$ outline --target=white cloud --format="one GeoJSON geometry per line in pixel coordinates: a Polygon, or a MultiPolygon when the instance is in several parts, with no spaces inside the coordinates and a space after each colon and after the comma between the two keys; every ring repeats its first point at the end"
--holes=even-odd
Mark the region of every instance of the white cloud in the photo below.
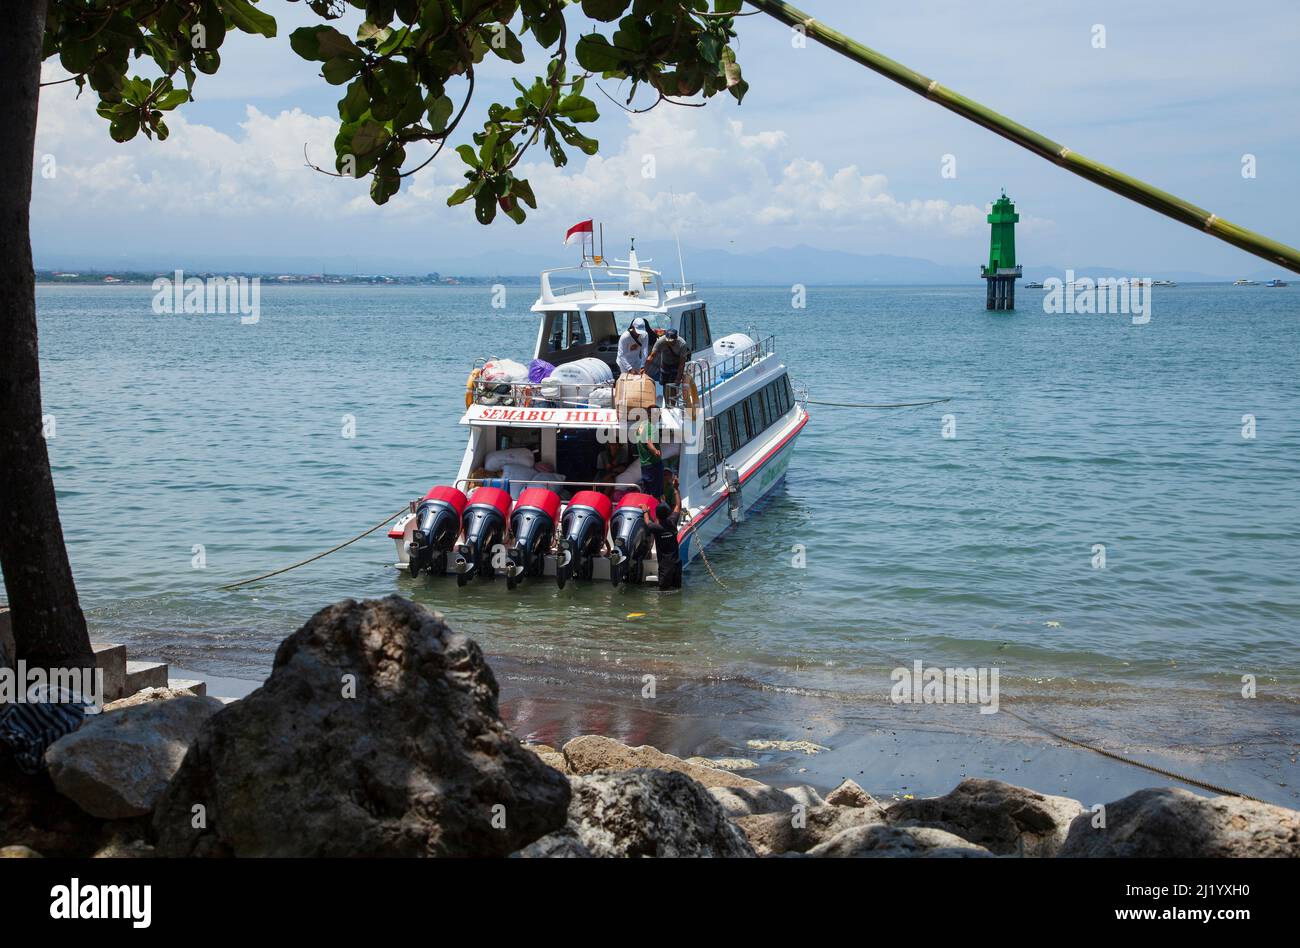
{"type": "Polygon", "coordinates": [[[674,211],[693,240],[724,240],[743,235],[753,239],[756,227],[777,242],[824,242],[829,231],[841,234],[885,224],[915,232],[961,237],[984,224],[984,210],[974,205],[962,205],[935,198],[899,198],[890,193],[887,177],[849,165],[829,171],[822,162],[794,155],[785,131],[772,129],[751,132],[719,108],[684,109],[663,105],[650,112],[629,116],[630,133],[618,151],[588,159],[577,169],[555,169],[541,162],[525,168],[546,211],[571,216],[575,207],[601,214],[612,220],[631,216],[648,237],[667,234],[674,211]],[[653,160],[653,178],[645,174],[653,160]]]}
{"type": "MultiPolygon", "coordinates": [[[[887,177],[852,165],[831,169],[821,162],[797,155],[782,129],[751,130],[716,105],[701,109],[662,106],[648,113],[628,116],[628,132],[621,144],[590,158],[574,153],[567,168],[555,169],[538,145],[522,168],[540,199],[537,223],[567,224],[575,214],[594,214],[650,238],[669,235],[675,217],[690,240],[722,242],[744,237],[747,243],[816,243],[886,226],[926,235],[961,236],[983,226],[983,210],[934,198],[901,198],[891,194],[887,177]]],[[[71,84],[45,89],[37,139],[38,154],[53,153],[58,163],[58,176],[37,189],[37,212],[92,208],[133,223],[163,212],[175,218],[243,220],[256,229],[270,216],[310,220],[358,219],[392,227],[404,219],[437,217],[441,225],[478,227],[464,208],[447,209],[445,198],[461,181],[460,159],[448,150],[425,171],[406,180],[400,193],[384,209],[372,206],[364,185],[318,174],[305,167],[304,143],[312,160],[325,168],[332,164],[337,119],[292,109],[270,115],[249,104],[236,132],[228,133],[186,119],[183,109],[168,116],[171,136],[162,143],[140,137],[125,145],[113,143],[89,93],[76,100],[71,84]]]]}

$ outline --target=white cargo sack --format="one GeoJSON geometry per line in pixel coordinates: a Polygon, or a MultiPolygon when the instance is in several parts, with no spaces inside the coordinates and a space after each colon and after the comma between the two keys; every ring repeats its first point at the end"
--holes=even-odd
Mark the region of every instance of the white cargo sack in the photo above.
{"type": "Polygon", "coordinates": [[[521,363],[511,359],[499,359],[487,362],[483,367],[480,376],[483,381],[496,384],[505,383],[525,383],[529,381],[529,369],[521,363]]]}
{"type": "Polygon", "coordinates": [[[524,447],[514,447],[516,448],[494,450],[485,457],[484,467],[489,470],[504,470],[506,465],[526,466],[531,470],[534,464],[534,455],[532,449],[524,447]]]}
{"type": "Polygon", "coordinates": [[[592,356],[557,366],[542,386],[542,394],[549,399],[586,399],[589,392],[597,387],[613,382],[613,374],[610,366],[603,361],[592,356]]]}

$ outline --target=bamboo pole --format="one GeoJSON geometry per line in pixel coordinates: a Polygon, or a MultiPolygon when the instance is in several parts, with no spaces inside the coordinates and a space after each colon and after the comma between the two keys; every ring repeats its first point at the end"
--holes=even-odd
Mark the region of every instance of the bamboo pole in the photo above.
{"type": "Polygon", "coordinates": [[[1185,224],[1296,272],[1300,272],[1300,251],[1232,223],[1200,207],[1078,153],[1018,123],[861,44],[818,21],[783,0],[745,0],[751,5],[788,25],[802,29],[809,36],[833,50],[1083,178],[1185,224]]]}

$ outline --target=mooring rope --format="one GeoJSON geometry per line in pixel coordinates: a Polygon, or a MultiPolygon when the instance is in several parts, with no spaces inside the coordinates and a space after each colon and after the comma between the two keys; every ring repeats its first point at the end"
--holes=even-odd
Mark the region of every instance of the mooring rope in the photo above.
{"type": "Polygon", "coordinates": [[[1266,802],[1244,793],[1184,775],[1155,765],[1142,762],[1077,739],[1071,738],[1008,709],[1002,708],[1006,713],[1028,725],[1058,740],[1090,751],[1113,760],[1143,769],[1153,773],[1222,795],[1233,796],[1259,803],[1266,802]]]}
{"type": "Polygon", "coordinates": [[[380,522],[357,535],[327,550],[292,565],[238,582],[221,586],[218,589],[225,590],[237,588],[264,579],[279,575],[313,562],[333,553],[361,539],[386,525],[399,515],[409,510],[409,504],[403,506],[380,522]]]}
{"type": "MultiPolygon", "coordinates": [[[[1067,736],[1005,707],[1009,699],[1014,699],[1013,695],[999,697],[999,713],[1005,713],[1027,725],[1055,739],[1079,748],[1090,751],[1106,758],[1202,789],[1222,795],[1233,796],[1259,803],[1265,802],[1248,794],[1191,777],[1105,749],[1089,742],[1067,736]]],[[[897,656],[875,646],[864,646],[889,660],[897,667],[904,668],[909,667],[909,663],[901,661],[897,656]]]]}
{"type": "MultiPolygon", "coordinates": [[[[703,543],[699,547],[700,556],[708,572],[713,579],[721,588],[725,590],[729,588],[717,575],[708,560],[703,543]]],[[[688,535],[695,533],[696,527],[696,521],[692,519],[687,522],[688,531],[688,535]]]]}

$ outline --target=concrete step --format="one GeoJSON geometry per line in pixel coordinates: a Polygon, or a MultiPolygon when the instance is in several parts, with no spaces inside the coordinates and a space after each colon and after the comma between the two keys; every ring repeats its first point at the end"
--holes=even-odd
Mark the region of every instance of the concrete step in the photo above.
{"type": "Polygon", "coordinates": [[[168,683],[168,687],[174,690],[187,690],[198,696],[206,696],[207,692],[207,685],[205,681],[200,680],[171,678],[168,683]]]}
{"type": "Polygon", "coordinates": [[[168,663],[159,663],[127,660],[126,665],[126,671],[125,694],[129,695],[134,694],[142,689],[152,687],[164,688],[168,686],[168,663]]]}
{"type": "Polygon", "coordinates": [[[127,664],[126,649],[124,645],[109,643],[92,643],[91,647],[96,659],[97,667],[103,672],[104,702],[120,699],[125,693],[127,673],[127,664]]]}

